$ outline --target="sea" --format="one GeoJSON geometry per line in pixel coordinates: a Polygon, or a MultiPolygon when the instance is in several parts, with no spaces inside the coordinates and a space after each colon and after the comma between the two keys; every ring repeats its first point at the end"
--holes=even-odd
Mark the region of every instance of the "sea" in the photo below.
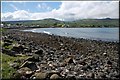
{"type": "Polygon", "coordinates": [[[112,42],[119,42],[119,28],[34,28],[32,29],[22,30],[25,31],[37,33],[44,33],[49,35],[53,35],[54,33],[54,35],[63,36],[77,38],[89,39],[94,40],[108,41],[109,43],[109,41],[112,42]]]}

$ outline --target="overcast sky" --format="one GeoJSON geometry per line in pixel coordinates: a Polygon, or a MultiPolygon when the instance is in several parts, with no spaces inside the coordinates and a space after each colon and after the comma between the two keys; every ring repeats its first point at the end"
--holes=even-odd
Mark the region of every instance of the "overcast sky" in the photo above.
{"type": "Polygon", "coordinates": [[[119,1],[59,1],[55,2],[53,1],[45,2],[41,1],[37,2],[38,1],[33,2],[23,1],[5,2],[7,1],[3,2],[2,0],[2,12],[1,17],[2,21],[7,21],[24,20],[38,20],[48,18],[54,18],[60,20],[75,20],[79,19],[94,18],[100,19],[103,18],[119,18],[119,1]]]}

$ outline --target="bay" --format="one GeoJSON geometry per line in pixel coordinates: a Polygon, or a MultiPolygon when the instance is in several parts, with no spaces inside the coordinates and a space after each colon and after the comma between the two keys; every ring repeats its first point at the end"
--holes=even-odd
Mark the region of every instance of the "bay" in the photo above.
{"type": "Polygon", "coordinates": [[[81,38],[88,39],[97,40],[108,41],[119,42],[119,28],[35,28],[33,29],[23,30],[26,31],[38,33],[45,33],[50,35],[54,34],[55,35],[63,36],[77,38],[81,38]]]}

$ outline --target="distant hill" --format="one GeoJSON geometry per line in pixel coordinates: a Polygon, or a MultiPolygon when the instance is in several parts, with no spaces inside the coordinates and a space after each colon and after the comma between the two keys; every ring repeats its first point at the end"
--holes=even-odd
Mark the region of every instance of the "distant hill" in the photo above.
{"type": "Polygon", "coordinates": [[[5,24],[18,25],[29,26],[33,26],[37,27],[35,26],[42,27],[74,27],[72,28],[77,27],[119,27],[119,19],[113,19],[109,18],[101,19],[83,19],[72,21],[62,21],[50,18],[46,18],[48,19],[36,20],[32,20],[18,21],[5,21],[1,23],[5,24]]]}

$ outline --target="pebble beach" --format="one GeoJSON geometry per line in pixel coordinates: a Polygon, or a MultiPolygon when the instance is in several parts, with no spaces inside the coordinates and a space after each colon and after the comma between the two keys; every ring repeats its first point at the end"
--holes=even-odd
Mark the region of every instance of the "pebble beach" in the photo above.
{"type": "Polygon", "coordinates": [[[16,70],[16,71],[11,78],[16,79],[16,78],[23,79],[75,79],[119,79],[119,42],[108,42],[100,41],[85,39],[79,38],[81,39],[75,38],[63,37],[54,35],[50,35],[43,33],[24,32],[17,29],[8,29],[7,31],[2,33],[2,39],[5,44],[2,46],[9,45],[14,41],[17,42],[17,45],[13,45],[15,46],[10,50],[9,50],[2,48],[2,53],[15,57],[19,55],[26,55],[31,57],[29,58],[27,58],[20,62],[22,63],[21,65],[16,67],[15,63],[19,62],[17,61],[15,61],[11,66],[18,70],[16,70]]]}

